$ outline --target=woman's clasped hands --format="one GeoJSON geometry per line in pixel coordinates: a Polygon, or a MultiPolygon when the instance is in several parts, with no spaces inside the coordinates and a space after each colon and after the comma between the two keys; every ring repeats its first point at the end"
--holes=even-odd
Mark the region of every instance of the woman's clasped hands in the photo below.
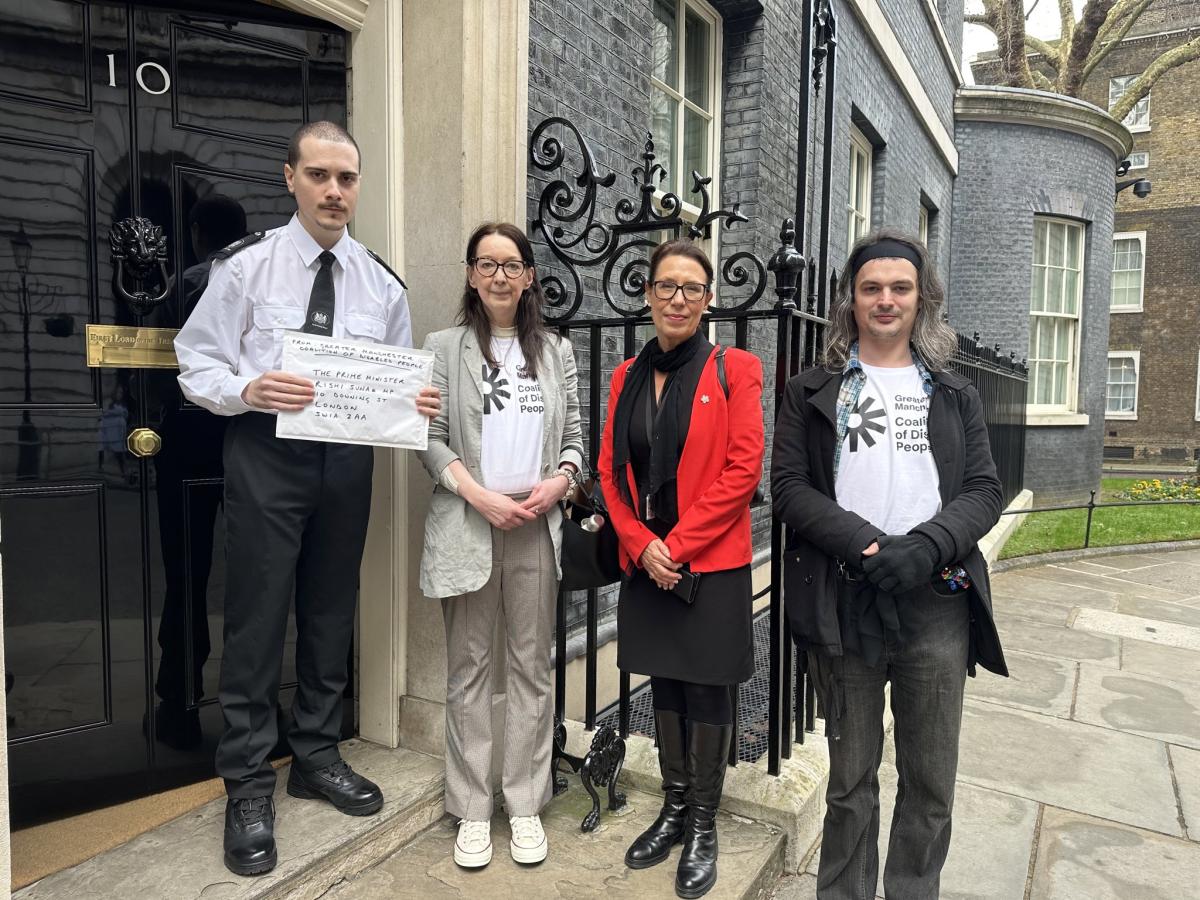
{"type": "Polygon", "coordinates": [[[511,530],[521,526],[543,514],[566,496],[570,486],[565,476],[558,475],[538,483],[525,500],[519,502],[508,495],[487,489],[476,483],[462,488],[462,495],[491,525],[502,530],[511,530]]]}
{"type": "Polygon", "coordinates": [[[670,590],[681,578],[677,570],[683,565],[671,559],[670,552],[665,543],[660,539],[655,539],[646,547],[641,556],[640,563],[655,584],[665,590],[670,590]]]}

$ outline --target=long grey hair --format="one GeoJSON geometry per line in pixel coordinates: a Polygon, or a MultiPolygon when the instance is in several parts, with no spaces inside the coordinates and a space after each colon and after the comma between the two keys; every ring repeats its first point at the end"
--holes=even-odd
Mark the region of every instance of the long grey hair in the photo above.
{"type": "Polygon", "coordinates": [[[920,240],[896,229],[881,228],[859,239],[851,248],[829,315],[830,321],[825,334],[824,365],[829,371],[841,372],[849,360],[851,344],[859,337],[853,309],[854,279],[852,275],[852,263],[860,250],[883,239],[898,241],[912,248],[922,262],[918,270],[918,308],[910,341],[930,370],[941,371],[945,368],[957,347],[956,333],[943,318],[945,292],[927,250],[920,240]]]}

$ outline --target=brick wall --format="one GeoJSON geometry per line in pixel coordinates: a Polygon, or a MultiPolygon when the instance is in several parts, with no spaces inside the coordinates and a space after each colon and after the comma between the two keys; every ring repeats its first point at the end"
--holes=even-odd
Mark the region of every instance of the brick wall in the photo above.
{"type": "Polygon", "coordinates": [[[954,197],[955,215],[950,286],[950,320],[959,331],[980,330],[984,344],[1017,349],[1019,357],[1027,356],[1034,215],[1046,214],[1086,222],[1083,299],[1080,327],[1080,364],[1077,411],[1090,416],[1087,426],[1028,428],[1025,473],[1026,487],[1034,491],[1039,501],[1083,496],[1100,482],[1112,256],[1113,212],[1110,187],[1114,162],[1111,151],[1088,138],[1066,132],[1018,124],[960,121],[955,131],[961,164],[954,197]]]}
{"type": "MultiPolygon", "coordinates": [[[[1111,420],[1105,421],[1105,446],[1133,449],[1137,458],[1193,459],[1200,446],[1200,422],[1196,422],[1197,359],[1200,348],[1200,321],[1194,296],[1200,278],[1200,167],[1195,149],[1200,140],[1200,65],[1194,63],[1168,72],[1155,84],[1150,96],[1150,131],[1136,132],[1134,150],[1149,152],[1150,167],[1129,172],[1129,177],[1144,176],[1152,181],[1153,193],[1141,200],[1129,188],[1119,196],[1115,227],[1118,232],[1146,231],[1146,247],[1143,312],[1110,315],[1110,350],[1140,350],[1137,421],[1111,420]]],[[[1084,97],[1100,105],[1107,104],[1108,78],[1142,71],[1160,54],[1200,33],[1200,25],[1190,31],[1127,40],[1103,61],[1085,87],[1084,97]]],[[[1200,22],[1200,10],[1193,4],[1157,4],[1146,13],[1157,11],[1157,17],[1138,23],[1141,31],[1200,22]]]]}

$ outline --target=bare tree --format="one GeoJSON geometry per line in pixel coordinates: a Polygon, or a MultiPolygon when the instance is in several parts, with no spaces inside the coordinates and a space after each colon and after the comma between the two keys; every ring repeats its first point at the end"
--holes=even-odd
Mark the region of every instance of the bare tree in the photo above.
{"type": "MultiPolygon", "coordinates": [[[[1077,20],[1071,0],[1058,0],[1061,23],[1060,37],[1055,41],[1044,41],[1026,32],[1026,18],[1040,0],[1032,0],[1029,10],[1025,9],[1026,0],[981,0],[984,12],[965,15],[965,22],[989,28],[997,39],[1001,83],[1008,86],[1039,89],[1077,97],[1091,72],[1120,43],[1153,0],[1085,0],[1077,20]],[[1041,58],[1035,61],[1045,66],[1030,65],[1030,53],[1041,58]]],[[[1138,101],[1147,95],[1156,81],[1168,71],[1200,58],[1200,40],[1199,36],[1163,52],[1128,87],[1112,106],[1110,113],[1118,121],[1123,120],[1138,101]]]]}

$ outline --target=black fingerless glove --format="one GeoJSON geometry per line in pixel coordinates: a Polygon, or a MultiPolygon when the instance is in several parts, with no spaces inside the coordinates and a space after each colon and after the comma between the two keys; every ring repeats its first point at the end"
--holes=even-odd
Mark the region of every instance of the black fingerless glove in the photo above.
{"type": "Polygon", "coordinates": [[[867,579],[881,591],[894,594],[906,592],[930,580],[937,559],[937,548],[933,541],[924,535],[914,533],[903,535],[885,535],[878,538],[879,551],[872,556],[864,557],[861,564],[867,579]]]}

